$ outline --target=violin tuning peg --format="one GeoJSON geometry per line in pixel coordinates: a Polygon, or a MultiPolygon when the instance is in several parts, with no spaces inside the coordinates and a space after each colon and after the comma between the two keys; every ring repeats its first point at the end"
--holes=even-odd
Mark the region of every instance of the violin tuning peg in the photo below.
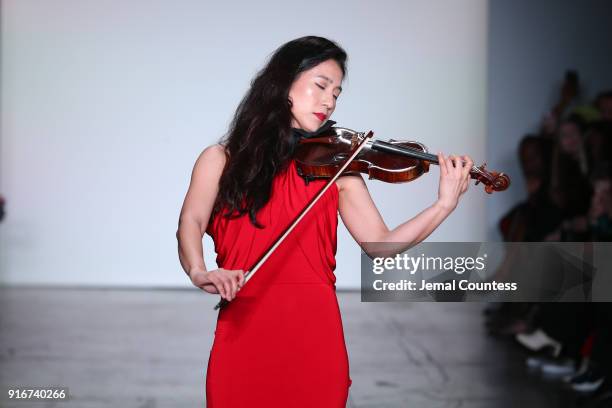
{"type": "Polygon", "coordinates": [[[480,184],[480,180],[476,180],[475,185],[476,185],[480,184]]]}

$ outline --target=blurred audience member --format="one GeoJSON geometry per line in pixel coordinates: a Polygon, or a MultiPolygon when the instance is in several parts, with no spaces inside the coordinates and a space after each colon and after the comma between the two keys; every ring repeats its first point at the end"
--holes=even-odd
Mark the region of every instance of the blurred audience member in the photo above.
{"type": "Polygon", "coordinates": [[[599,111],[601,119],[607,122],[612,122],[612,90],[608,90],[599,94],[596,99],[595,103],[596,107],[599,111]]]}
{"type": "MultiPolygon", "coordinates": [[[[577,106],[580,93],[578,73],[567,70],[556,104],[544,117],[538,136],[528,135],[522,139],[519,148],[519,159],[527,191],[527,198],[513,207],[500,221],[499,226],[504,241],[521,242],[553,241],[576,242],[612,242],[612,91],[601,92],[592,105],[577,106]]],[[[495,303],[485,309],[487,327],[490,333],[500,335],[512,335],[528,351],[527,366],[547,376],[562,379],[573,391],[585,393],[606,392],[612,388],[612,305],[605,303],[495,303]]],[[[516,258],[516,254],[506,254],[506,260],[516,258]]]]}

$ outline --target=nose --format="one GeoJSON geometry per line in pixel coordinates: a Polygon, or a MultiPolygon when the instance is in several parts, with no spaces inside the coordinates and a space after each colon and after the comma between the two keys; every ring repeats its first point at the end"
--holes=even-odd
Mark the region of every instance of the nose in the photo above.
{"type": "Polygon", "coordinates": [[[333,95],[334,94],[330,94],[326,93],[323,98],[322,104],[330,111],[335,107],[335,99],[333,95]]]}

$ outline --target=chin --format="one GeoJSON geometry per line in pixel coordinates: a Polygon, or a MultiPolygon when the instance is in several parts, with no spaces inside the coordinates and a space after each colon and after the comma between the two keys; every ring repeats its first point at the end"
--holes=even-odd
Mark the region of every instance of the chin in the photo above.
{"type": "Polygon", "coordinates": [[[317,131],[320,127],[322,125],[306,125],[308,126],[304,126],[303,129],[308,132],[313,132],[317,131]]]}
{"type": "Polygon", "coordinates": [[[301,123],[297,123],[294,127],[298,127],[308,132],[314,132],[318,130],[326,121],[321,122],[315,119],[316,120],[309,121],[305,120],[301,123]]]}

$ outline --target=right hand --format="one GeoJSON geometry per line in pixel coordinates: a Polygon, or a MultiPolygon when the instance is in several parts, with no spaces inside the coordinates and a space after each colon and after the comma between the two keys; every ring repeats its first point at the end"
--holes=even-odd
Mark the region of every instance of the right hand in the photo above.
{"type": "Polygon", "coordinates": [[[214,294],[219,293],[224,300],[231,301],[236,297],[236,293],[241,289],[244,284],[244,271],[240,270],[229,270],[220,268],[209,272],[205,271],[195,271],[190,274],[191,281],[195,286],[200,288],[208,293],[214,294]]]}

